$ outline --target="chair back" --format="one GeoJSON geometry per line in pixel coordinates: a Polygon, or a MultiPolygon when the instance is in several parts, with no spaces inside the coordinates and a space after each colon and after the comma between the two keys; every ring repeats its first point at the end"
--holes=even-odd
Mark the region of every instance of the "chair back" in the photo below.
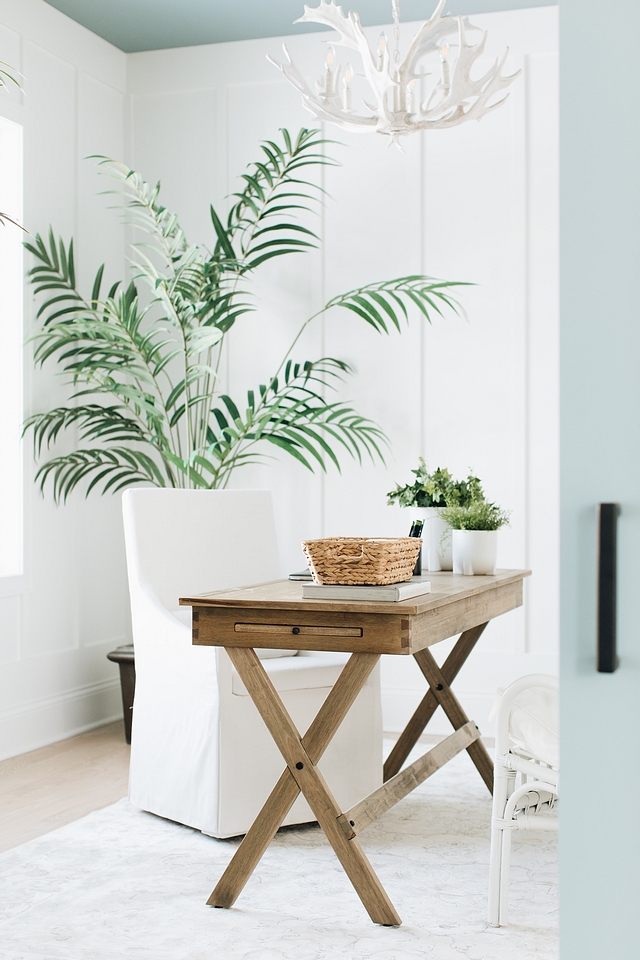
{"type": "Polygon", "coordinates": [[[271,495],[269,491],[243,490],[221,491],[146,488],[127,490],[123,495],[123,512],[130,587],[133,602],[137,590],[151,591],[168,611],[177,610],[179,597],[277,579],[281,575],[271,495]]]}
{"type": "Polygon", "coordinates": [[[521,749],[529,750],[539,759],[557,768],[559,761],[559,722],[558,718],[559,696],[559,685],[557,676],[542,674],[532,674],[520,678],[499,694],[490,716],[496,727],[496,757],[508,754],[511,739],[521,749]]]}

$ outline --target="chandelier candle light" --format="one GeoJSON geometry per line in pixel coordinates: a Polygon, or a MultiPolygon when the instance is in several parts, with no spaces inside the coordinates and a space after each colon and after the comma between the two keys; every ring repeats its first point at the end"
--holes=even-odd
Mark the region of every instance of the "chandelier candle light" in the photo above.
{"type": "Polygon", "coordinates": [[[301,93],[306,107],[320,120],[331,122],[353,132],[376,132],[390,137],[391,142],[398,142],[399,137],[421,130],[452,127],[472,119],[479,120],[506,100],[508,94],[495,99],[515,78],[519,72],[503,77],[502,70],[509,52],[508,47],[481,77],[472,80],[470,73],[475,63],[483,55],[487,37],[486,31],[476,44],[467,44],[466,31],[478,31],[465,17],[440,16],[446,0],[440,0],[430,20],[422,24],[403,59],[400,55],[400,23],[399,0],[392,0],[394,27],[392,53],[384,32],[380,36],[377,50],[372,51],[363,31],[358,14],[351,10],[347,17],[333,0],[322,0],[316,9],[305,5],[303,16],[294,22],[315,22],[332,28],[340,34],[334,45],[356,50],[362,62],[362,73],[355,73],[350,63],[346,65],[341,85],[342,66],[337,62],[334,46],[328,48],[323,79],[316,83],[317,93],[313,92],[283,45],[287,63],[281,63],[267,57],[301,93]],[[361,100],[369,112],[365,114],[353,110],[353,77],[360,77],[368,82],[374,103],[361,100]],[[424,100],[420,97],[420,80],[435,76],[429,72],[421,72],[423,62],[428,56],[439,57],[440,69],[424,100]],[[457,33],[458,52],[454,64],[449,61],[450,45],[446,38],[457,33]]]}

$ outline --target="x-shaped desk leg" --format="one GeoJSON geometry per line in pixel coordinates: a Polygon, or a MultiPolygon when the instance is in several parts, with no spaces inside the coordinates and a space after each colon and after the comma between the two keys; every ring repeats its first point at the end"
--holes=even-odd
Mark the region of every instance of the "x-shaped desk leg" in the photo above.
{"type": "Polygon", "coordinates": [[[372,920],[383,925],[399,925],[401,920],[386,893],[356,838],[348,839],[338,821],[342,813],[316,765],[379,659],[378,655],[362,653],[352,655],[306,734],[302,739],[261,662],[252,648],[225,648],[286,762],[287,767],[237,851],[207,902],[213,906],[230,907],[235,901],[300,792],[302,792],[372,920]]]}
{"type": "MultiPolygon", "coordinates": [[[[384,778],[385,782],[398,773],[432,716],[440,704],[456,731],[469,721],[450,686],[488,624],[484,623],[462,633],[444,664],[440,669],[427,647],[413,655],[430,686],[429,690],[421,702],[398,740],[384,765],[384,778]]],[[[479,739],[465,747],[490,792],[493,793],[493,763],[483,743],[479,739]]]]}

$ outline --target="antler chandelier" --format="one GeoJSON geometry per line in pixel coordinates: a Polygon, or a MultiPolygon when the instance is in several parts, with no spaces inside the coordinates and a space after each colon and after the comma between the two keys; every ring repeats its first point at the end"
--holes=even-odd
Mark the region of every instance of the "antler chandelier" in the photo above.
{"type": "Polygon", "coordinates": [[[480,77],[472,79],[470,74],[474,65],[484,52],[487,36],[485,31],[476,44],[467,44],[467,30],[479,30],[463,17],[440,16],[446,0],[439,0],[431,19],[422,24],[403,59],[400,55],[400,23],[399,0],[392,0],[394,26],[392,51],[384,32],[380,36],[377,49],[372,51],[364,34],[358,14],[351,10],[347,17],[334,0],[322,0],[316,9],[305,5],[303,15],[296,22],[315,22],[332,28],[340,34],[334,45],[355,50],[361,59],[362,73],[355,72],[350,63],[343,67],[337,62],[333,45],[328,48],[323,79],[317,82],[315,94],[292,61],[286,46],[282,45],[288,62],[281,63],[267,57],[301,93],[305,105],[318,119],[331,122],[353,132],[376,132],[390,137],[396,143],[399,137],[421,130],[453,127],[469,120],[479,120],[506,100],[508,93],[496,101],[495,96],[511,84],[520,71],[508,76],[501,75],[509,49],[480,77]],[[354,95],[353,82],[356,77],[366,80],[372,93],[371,101],[361,98],[367,113],[356,112],[353,106],[354,95]],[[447,38],[457,33],[457,56],[452,64],[449,59],[450,45],[447,38]],[[424,69],[428,57],[440,61],[436,74],[424,69]],[[424,100],[420,88],[422,79],[433,79],[424,100]]]}

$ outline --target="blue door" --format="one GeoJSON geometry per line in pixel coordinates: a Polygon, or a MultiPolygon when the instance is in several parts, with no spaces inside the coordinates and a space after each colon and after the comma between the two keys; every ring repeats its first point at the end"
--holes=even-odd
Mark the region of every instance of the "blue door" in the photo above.
{"type": "Polygon", "coordinates": [[[561,669],[562,796],[561,805],[561,960],[637,960],[640,956],[640,543],[640,131],[640,58],[636,55],[640,33],[640,4],[635,0],[560,0],[561,102],[561,471],[562,496],[561,669]],[[613,674],[596,672],[597,566],[596,505],[601,502],[619,502],[617,620],[619,667],[613,674]]]}

